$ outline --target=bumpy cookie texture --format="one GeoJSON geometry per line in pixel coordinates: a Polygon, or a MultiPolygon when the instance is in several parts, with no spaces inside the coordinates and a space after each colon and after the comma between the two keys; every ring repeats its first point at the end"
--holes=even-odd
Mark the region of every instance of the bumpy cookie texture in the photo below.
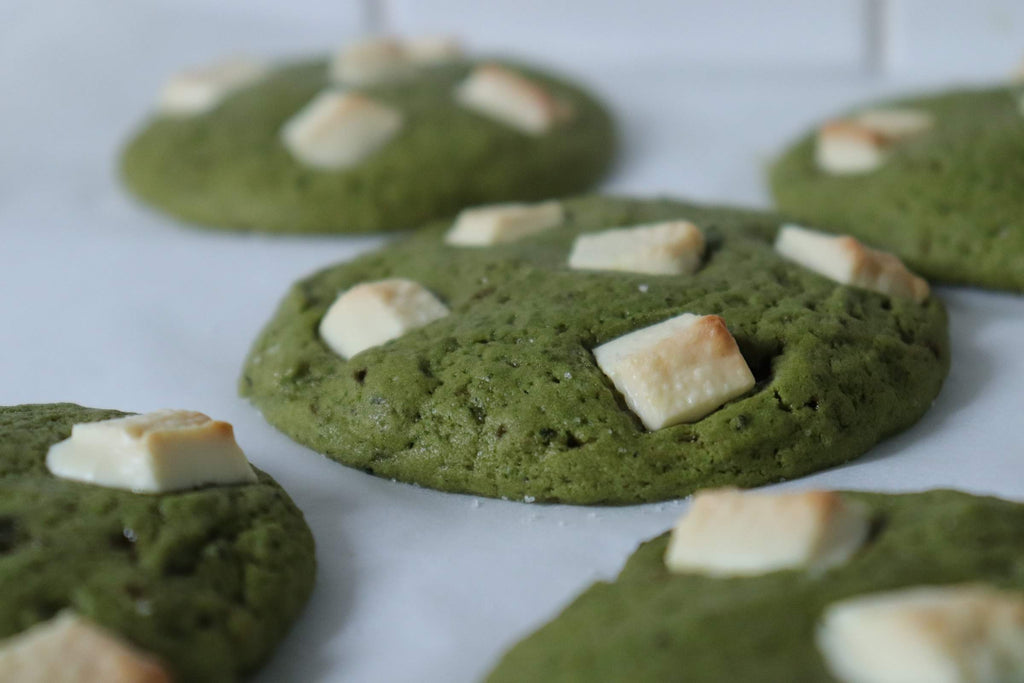
{"type": "Polygon", "coordinates": [[[951,491],[934,491],[908,495],[846,494],[869,505],[874,519],[873,536],[845,563],[821,573],[790,569],[755,577],[727,579],[670,573],[663,561],[668,534],[641,545],[614,583],[598,582],[583,593],[561,615],[507,652],[490,677],[491,683],[522,681],[771,681],[816,682],[832,680],[815,643],[815,632],[827,607],[848,597],[921,585],[979,583],[1024,592],[1024,505],[951,491]]]}
{"type": "Polygon", "coordinates": [[[880,168],[858,175],[832,175],[820,169],[814,161],[815,137],[812,133],[783,154],[770,171],[772,189],[780,210],[823,229],[854,235],[870,245],[892,251],[921,275],[942,281],[1024,292],[1024,192],[1024,119],[1011,88],[956,92],[898,102],[895,106],[912,108],[932,115],[933,126],[892,146],[880,168]]]}
{"type": "Polygon", "coordinates": [[[447,221],[429,226],[413,237],[353,261],[323,271],[295,284],[255,343],[239,387],[277,428],[333,459],[378,475],[456,492],[577,503],[632,503],[680,497],[700,488],[725,485],[753,486],[798,476],[855,458],[884,436],[908,426],[928,409],[948,368],[946,315],[936,298],[920,304],[838,284],[779,257],[769,241],[781,220],[768,214],[702,207],[671,201],[638,201],[596,197],[565,201],[565,224],[509,244],[469,248],[444,244],[447,221]],[[648,432],[595,362],[594,347],[685,312],[722,316],[758,382],[751,391],[696,422],[648,432]],[[358,283],[395,276],[419,281],[451,309],[450,315],[343,361],[317,335],[317,326],[338,293],[358,283]],[[578,233],[679,218],[690,220],[706,234],[709,252],[699,272],[678,276],[571,270],[565,261],[578,233]]]}
{"type": "Polygon", "coordinates": [[[120,417],[124,413],[90,409],[70,404],[0,407],[0,596],[0,638],[10,637],[68,608],[163,660],[179,681],[233,681],[256,668],[267,658],[307,600],[313,584],[315,567],[313,538],[301,514],[282,489],[263,472],[255,484],[210,487],[171,494],[139,494],[55,478],[46,470],[45,459],[49,446],[70,436],[72,424],[120,417]]]}
{"type": "Polygon", "coordinates": [[[474,62],[460,61],[420,67],[411,78],[360,87],[357,91],[400,113],[405,124],[388,142],[348,169],[324,170],[305,165],[290,154],[280,140],[281,126],[330,84],[324,61],[291,64],[277,69],[253,85],[233,92],[206,114],[185,118],[155,115],[125,148],[120,165],[126,187],[145,201],[177,217],[210,227],[288,232],[359,232],[411,228],[431,219],[452,215],[465,206],[505,200],[532,200],[578,192],[590,187],[608,170],[616,143],[610,117],[590,95],[566,83],[520,65],[510,65],[573,106],[573,119],[534,138],[459,105],[454,98],[455,87],[474,69],[474,62]]]}

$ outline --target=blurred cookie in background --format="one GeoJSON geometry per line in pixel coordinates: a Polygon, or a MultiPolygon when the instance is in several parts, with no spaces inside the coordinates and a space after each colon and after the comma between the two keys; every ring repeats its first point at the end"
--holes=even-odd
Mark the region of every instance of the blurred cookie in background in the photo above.
{"type": "Polygon", "coordinates": [[[177,74],[163,87],[154,112],[123,150],[120,170],[126,187],[143,201],[183,220],[207,227],[292,233],[357,233],[411,228],[433,218],[448,216],[469,205],[506,200],[535,200],[584,191],[598,182],[610,167],[617,143],[610,115],[593,96],[566,81],[524,64],[466,56],[456,41],[444,38],[418,39],[375,38],[352,44],[329,58],[270,64],[241,57],[177,74]]]}
{"type": "Polygon", "coordinates": [[[891,251],[924,276],[937,281],[1024,292],[1024,144],[1024,82],[1009,86],[949,92],[870,105],[824,123],[819,129],[800,140],[777,160],[770,172],[771,188],[780,211],[830,230],[853,235],[891,251]]]}

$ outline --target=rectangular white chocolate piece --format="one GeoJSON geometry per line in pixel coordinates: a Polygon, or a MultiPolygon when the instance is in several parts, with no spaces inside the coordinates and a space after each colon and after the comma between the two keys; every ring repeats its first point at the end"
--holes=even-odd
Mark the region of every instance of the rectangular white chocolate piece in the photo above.
{"type": "Polygon", "coordinates": [[[330,76],[333,81],[355,86],[363,86],[383,82],[398,80],[408,77],[413,72],[413,65],[405,47],[400,40],[390,37],[367,38],[350,44],[337,53],[331,63],[330,76]]]}
{"type": "Polygon", "coordinates": [[[539,136],[547,132],[558,122],[568,117],[570,113],[566,104],[560,102],[543,86],[513,70],[494,64],[478,66],[457,88],[455,98],[460,105],[491,118],[528,135],[539,136]]]}
{"type": "Polygon", "coordinates": [[[230,93],[254,82],[263,77],[267,70],[264,64],[247,58],[237,57],[204,67],[199,67],[183,71],[171,77],[161,90],[158,101],[158,111],[173,116],[187,116],[196,115],[213,109],[230,93]]]}
{"type": "Polygon", "coordinates": [[[69,611],[65,611],[47,621],[0,642],[0,681],[8,683],[171,683],[171,676],[155,658],[140,651],[94,623],[69,611]]]}
{"type": "Polygon", "coordinates": [[[380,345],[447,315],[450,311],[432,293],[417,282],[403,279],[389,279],[359,284],[342,293],[329,308],[320,323],[319,332],[322,339],[332,351],[347,359],[366,349],[380,345]]]}
{"type": "Polygon", "coordinates": [[[830,605],[825,611],[817,633],[818,646],[832,674],[843,683],[1007,683],[1024,681],[1024,595],[981,585],[961,584],[949,586],[925,586],[855,597],[830,605]]]}
{"type": "Polygon", "coordinates": [[[744,493],[734,488],[697,492],[689,509],[672,530],[665,558],[668,570],[679,573],[696,573],[716,577],[751,576],[780,570],[800,568],[818,570],[845,563],[867,538],[870,525],[869,512],[865,507],[834,492],[814,491],[800,493],[760,494],[744,493]]]}
{"type": "Polygon", "coordinates": [[[889,140],[882,135],[854,122],[846,121],[836,121],[825,124],[818,132],[815,150],[815,161],[819,168],[834,175],[849,175],[867,173],[880,167],[885,161],[889,140]]]}
{"type": "Polygon", "coordinates": [[[281,132],[282,142],[296,159],[309,166],[329,170],[348,168],[357,164],[388,142],[402,127],[404,117],[396,110],[359,94],[327,90],[322,92],[285,123],[281,132]]]}
{"type": "Polygon", "coordinates": [[[619,271],[669,275],[694,273],[699,267],[704,253],[705,241],[702,232],[689,221],[679,220],[660,223],[615,229],[580,235],[575,241],[568,260],[569,267],[573,269],[619,271]]]}
{"type": "Polygon", "coordinates": [[[594,349],[594,355],[598,365],[624,397],[628,406],[640,419],[648,430],[655,430],[678,423],[695,421],[712,412],[731,399],[744,393],[755,385],[755,379],[721,317],[714,315],[701,316],[685,313],[654,325],[637,330],[608,342],[594,349]]]}
{"type": "Polygon", "coordinates": [[[876,169],[883,164],[892,145],[903,139],[921,133],[933,125],[933,118],[929,113],[912,109],[888,108],[867,110],[852,118],[828,122],[821,127],[816,140],[815,159],[820,168],[830,173],[838,175],[866,173],[876,169]]]}
{"type": "Polygon", "coordinates": [[[459,213],[452,228],[446,234],[445,241],[449,244],[459,246],[486,246],[514,241],[539,232],[559,226],[565,221],[564,207],[557,200],[534,204],[508,203],[490,205],[465,209],[459,213]]]}
{"type": "Polygon", "coordinates": [[[781,226],[775,242],[775,250],[786,258],[837,282],[867,289],[891,296],[908,298],[920,303],[928,298],[930,289],[926,281],[915,275],[894,255],[867,247],[853,237],[832,235],[793,225],[781,226]]]}
{"type": "Polygon", "coordinates": [[[449,36],[423,36],[425,37],[409,38],[402,43],[409,60],[417,64],[434,64],[459,59],[464,53],[458,40],[449,36]]]}
{"type": "Polygon", "coordinates": [[[212,484],[253,483],[258,478],[237,444],[230,424],[212,420],[202,413],[176,410],[162,410],[146,414],[73,425],[71,437],[50,447],[46,461],[47,467],[55,476],[108,487],[148,493],[174,491],[212,484]]]}
{"type": "Polygon", "coordinates": [[[357,87],[386,82],[391,82],[414,76],[417,67],[445,62],[459,58],[463,54],[459,42],[453,38],[445,36],[430,36],[417,38],[401,39],[390,37],[369,38],[352,43],[336,53],[330,64],[330,76],[333,81],[357,87]]]}
{"type": "Polygon", "coordinates": [[[890,140],[897,141],[924,132],[933,125],[934,119],[930,113],[919,110],[907,108],[878,108],[866,110],[855,116],[853,120],[866,128],[882,135],[890,140]]]}

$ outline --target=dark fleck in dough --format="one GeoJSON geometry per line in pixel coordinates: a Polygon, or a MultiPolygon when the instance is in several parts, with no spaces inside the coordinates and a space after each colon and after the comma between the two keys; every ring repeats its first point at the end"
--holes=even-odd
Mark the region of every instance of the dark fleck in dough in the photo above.
{"type": "Polygon", "coordinates": [[[578,192],[593,186],[606,172],[614,155],[615,135],[609,115],[589,94],[565,82],[513,64],[571,104],[576,117],[535,138],[459,106],[453,99],[454,88],[476,64],[463,62],[423,69],[415,79],[356,89],[403,112],[405,126],[388,143],[350,169],[324,172],[297,162],[278,139],[281,126],[329,84],[324,62],[308,62],[281,67],[262,80],[229,96],[214,110],[192,118],[153,117],[129,143],[121,156],[121,173],[126,186],[141,199],[179,218],[209,227],[287,232],[364,232],[411,228],[431,219],[450,216],[466,206],[508,200],[533,200],[578,192]]]}
{"type": "Polygon", "coordinates": [[[851,234],[900,256],[913,269],[932,280],[1024,292],[1024,121],[1015,91],[1006,87],[987,90],[960,91],[884,104],[928,111],[934,116],[934,128],[897,144],[883,167],[863,175],[833,176],[818,169],[813,160],[814,134],[801,139],[774,164],[769,177],[779,209],[822,229],[851,234]]]}
{"type": "Polygon", "coordinates": [[[769,240],[781,221],[774,215],[680,203],[592,197],[566,201],[566,225],[512,244],[483,248],[457,248],[441,242],[449,222],[435,223],[409,239],[316,274],[294,285],[254,344],[239,387],[276,427],[300,442],[340,462],[382,476],[449,491],[560,502],[625,504],[682,497],[699,488],[726,484],[753,486],[796,477],[858,457],[883,437],[909,426],[926,411],[940,389],[949,361],[945,310],[935,297],[922,304],[837,284],[776,255],[769,240]],[[753,390],[697,422],[647,432],[596,364],[591,349],[609,340],[684,312],[722,315],[759,383],[753,390]],[[449,306],[452,314],[346,361],[331,352],[318,336],[318,323],[339,293],[360,282],[390,277],[410,278],[424,285],[449,306]],[[710,246],[703,267],[694,275],[673,276],[569,270],[565,259],[578,233],[673,218],[689,218],[705,232],[710,246]]]}
{"type": "Polygon", "coordinates": [[[138,494],[56,478],[44,467],[49,446],[68,437],[73,424],[123,416],[121,412],[90,409],[71,404],[0,406],[0,638],[12,636],[68,607],[163,659],[177,681],[217,682],[238,680],[268,658],[306,602],[313,585],[315,569],[314,542],[301,513],[269,475],[259,472],[259,483],[159,494],[138,494]]]}
{"type": "Polygon", "coordinates": [[[722,579],[669,573],[663,562],[668,533],[640,546],[614,583],[596,582],[553,620],[512,648],[488,678],[489,683],[619,682],[676,681],[717,683],[728,681],[815,683],[832,680],[814,643],[814,629],[827,605],[848,597],[927,584],[988,583],[1007,589],[1024,590],[1024,505],[952,491],[931,491],[908,495],[850,494],[875,509],[875,536],[847,563],[819,574],[798,570],[779,571],[755,577],[722,579]]]}

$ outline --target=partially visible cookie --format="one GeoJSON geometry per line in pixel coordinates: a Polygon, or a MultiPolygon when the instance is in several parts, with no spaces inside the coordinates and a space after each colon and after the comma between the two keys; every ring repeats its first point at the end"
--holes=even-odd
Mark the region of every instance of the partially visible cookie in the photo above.
{"type": "Polygon", "coordinates": [[[772,242],[782,220],[767,214],[673,202],[590,197],[531,205],[502,205],[466,210],[455,220],[434,223],[403,242],[314,274],[294,285],[250,351],[239,388],[287,435],[340,462],[382,476],[454,492],[540,501],[625,504],[679,497],[713,485],[753,486],[802,475],[852,459],[886,436],[913,423],[931,405],[949,366],[945,311],[923,282],[888,256],[854,242],[801,230],[791,239],[772,242]],[[805,249],[807,240],[830,247],[805,249]]]}
{"type": "Polygon", "coordinates": [[[1024,679],[1024,505],[947,490],[902,495],[820,492],[789,494],[723,492],[704,493],[673,531],[641,545],[614,582],[593,584],[558,616],[507,652],[487,679],[492,683],[564,681],[843,681],[847,683],[889,683],[897,681],[1003,682],[1024,679]]]}
{"type": "Polygon", "coordinates": [[[451,41],[380,39],[351,45],[331,58],[272,65],[237,59],[175,76],[164,89],[156,111],[126,146],[121,159],[121,174],[128,189],[149,204],[178,217],[208,227],[287,232],[363,232],[411,228],[474,204],[511,200],[534,200],[582,191],[594,185],[608,169],[616,145],[611,119],[600,103],[582,89],[532,67],[505,61],[468,58],[451,41]]]}
{"type": "Polygon", "coordinates": [[[0,618],[0,680],[39,681],[235,681],[259,667],[294,621],[312,590],[315,567],[313,539],[300,511],[272,478],[250,467],[235,443],[229,426],[197,413],[166,411],[140,416],[63,404],[0,407],[0,618]]]}
{"type": "Polygon", "coordinates": [[[770,170],[771,187],[780,210],[829,231],[852,234],[874,245],[892,251],[923,276],[940,281],[1024,292],[1024,165],[1024,113],[1019,86],[951,92],[872,105],[826,123],[785,151],[770,170]]]}

